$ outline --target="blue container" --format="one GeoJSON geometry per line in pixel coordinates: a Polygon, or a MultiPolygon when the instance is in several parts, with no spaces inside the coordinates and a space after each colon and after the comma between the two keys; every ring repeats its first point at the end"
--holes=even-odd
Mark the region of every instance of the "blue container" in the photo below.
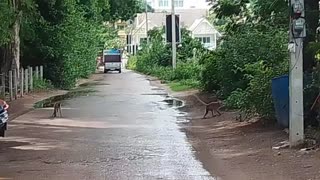
{"type": "Polygon", "coordinates": [[[274,105],[277,121],[279,125],[285,128],[288,128],[289,126],[289,79],[288,75],[283,75],[285,76],[282,76],[272,79],[272,94],[274,105]]]}

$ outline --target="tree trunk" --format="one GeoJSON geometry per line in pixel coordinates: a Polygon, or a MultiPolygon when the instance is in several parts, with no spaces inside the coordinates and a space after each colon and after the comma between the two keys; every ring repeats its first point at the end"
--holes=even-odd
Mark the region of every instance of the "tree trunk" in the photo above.
{"type": "Polygon", "coordinates": [[[20,28],[22,12],[20,9],[21,4],[20,0],[11,0],[12,2],[12,6],[15,12],[16,12],[16,16],[13,27],[12,34],[11,48],[12,52],[12,64],[11,68],[16,70],[19,74],[20,66],[20,28]]]}
{"type": "Polygon", "coordinates": [[[0,47],[0,72],[5,73],[9,71],[9,70],[16,69],[18,73],[20,69],[20,29],[22,12],[20,10],[20,0],[8,0],[8,2],[12,9],[15,13],[14,22],[10,28],[11,30],[11,41],[7,44],[2,47],[0,47]]]}
{"type": "Polygon", "coordinates": [[[11,45],[12,57],[12,64],[11,68],[16,70],[18,74],[18,78],[19,77],[20,63],[20,31],[21,13],[20,11],[15,20],[13,27],[13,33],[11,45]]]}

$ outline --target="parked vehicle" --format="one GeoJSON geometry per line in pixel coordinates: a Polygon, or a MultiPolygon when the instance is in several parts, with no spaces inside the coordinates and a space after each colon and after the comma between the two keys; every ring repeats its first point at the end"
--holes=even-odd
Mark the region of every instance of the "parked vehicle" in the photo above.
{"type": "Polygon", "coordinates": [[[7,129],[8,116],[8,113],[5,107],[1,106],[0,107],[0,137],[5,137],[5,132],[7,129]]]}
{"type": "Polygon", "coordinates": [[[117,49],[112,49],[110,50],[104,50],[103,53],[104,71],[104,73],[107,73],[109,71],[119,71],[117,72],[121,73],[122,61],[122,51],[117,49]]]}

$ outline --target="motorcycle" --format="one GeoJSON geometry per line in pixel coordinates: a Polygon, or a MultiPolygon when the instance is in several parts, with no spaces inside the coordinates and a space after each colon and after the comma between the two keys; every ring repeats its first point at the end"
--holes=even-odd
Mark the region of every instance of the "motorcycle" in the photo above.
{"type": "Polygon", "coordinates": [[[0,137],[5,137],[5,132],[7,129],[7,123],[9,118],[7,110],[2,106],[0,106],[0,137]]]}

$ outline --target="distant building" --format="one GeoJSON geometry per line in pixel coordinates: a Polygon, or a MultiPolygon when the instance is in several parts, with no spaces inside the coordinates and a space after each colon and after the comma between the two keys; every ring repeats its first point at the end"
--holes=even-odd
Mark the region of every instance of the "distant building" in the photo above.
{"type": "Polygon", "coordinates": [[[120,21],[120,20],[116,22],[115,25],[116,30],[117,28],[119,38],[124,41],[126,40],[127,33],[126,30],[127,26],[127,22],[123,21],[120,21]]]}
{"type": "Polygon", "coordinates": [[[217,45],[217,39],[221,37],[221,35],[211,23],[205,18],[201,18],[196,20],[195,21],[188,29],[192,33],[192,37],[198,39],[204,46],[206,48],[210,50],[212,50],[216,49],[217,45]]]}
{"type": "MultiPolygon", "coordinates": [[[[206,9],[206,10],[210,9],[210,4],[209,6],[210,1],[208,0],[174,0],[176,10],[181,10],[200,9],[206,9]]],[[[171,0],[147,0],[147,2],[154,10],[155,8],[155,12],[160,12],[164,10],[171,11],[171,0]]]]}
{"type": "MultiPolygon", "coordinates": [[[[216,48],[217,42],[216,44],[217,39],[221,36],[220,34],[209,21],[205,18],[208,14],[210,7],[208,0],[175,0],[175,8],[176,14],[180,15],[180,26],[189,29],[192,33],[192,37],[197,38],[203,43],[205,47],[212,50],[216,48]]],[[[148,13],[148,31],[156,27],[161,27],[165,25],[166,14],[168,16],[171,12],[171,0],[147,0],[148,4],[156,11],[153,13],[148,13]]],[[[146,17],[145,13],[141,13],[137,15],[137,16],[128,29],[129,29],[128,34],[131,38],[128,43],[131,50],[133,46],[135,47],[140,45],[142,41],[145,41],[147,37],[146,34],[146,17]]]]}

